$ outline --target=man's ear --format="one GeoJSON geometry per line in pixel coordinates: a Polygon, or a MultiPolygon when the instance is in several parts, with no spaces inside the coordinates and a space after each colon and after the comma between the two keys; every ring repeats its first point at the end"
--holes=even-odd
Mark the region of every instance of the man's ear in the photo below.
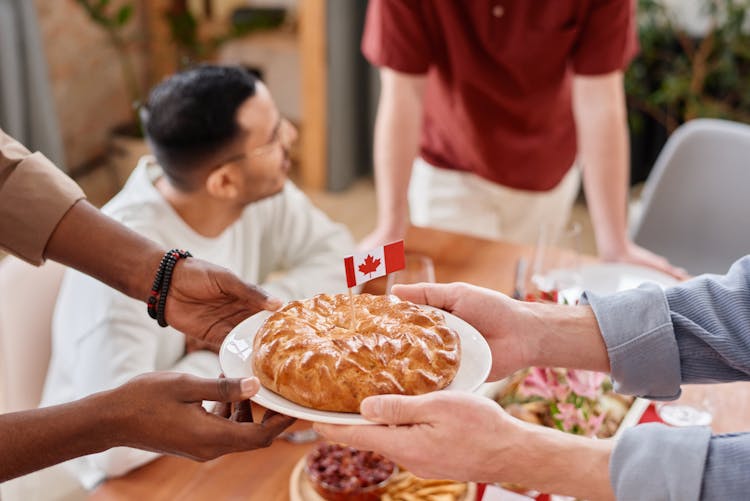
{"type": "Polygon", "coordinates": [[[230,162],[212,171],[207,178],[205,184],[207,192],[214,197],[227,200],[236,198],[239,194],[239,185],[241,177],[237,167],[230,162]]]}

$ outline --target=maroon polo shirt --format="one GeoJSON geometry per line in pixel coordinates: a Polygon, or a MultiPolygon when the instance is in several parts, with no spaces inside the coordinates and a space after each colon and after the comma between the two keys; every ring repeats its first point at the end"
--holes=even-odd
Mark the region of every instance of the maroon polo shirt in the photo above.
{"type": "Polygon", "coordinates": [[[362,52],[372,64],[408,74],[425,74],[427,78],[420,152],[425,161],[438,167],[473,172],[486,179],[513,188],[538,191],[550,190],[559,183],[576,158],[576,134],[571,102],[571,78],[574,74],[598,75],[624,69],[637,51],[634,0],[370,0],[362,44],[362,52]]]}

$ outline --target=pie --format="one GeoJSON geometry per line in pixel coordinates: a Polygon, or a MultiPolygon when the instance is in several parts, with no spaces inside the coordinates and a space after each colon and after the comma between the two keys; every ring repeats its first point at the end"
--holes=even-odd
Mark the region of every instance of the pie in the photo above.
{"type": "Polygon", "coordinates": [[[253,371],[265,387],[298,404],[320,410],[358,413],[361,401],[368,396],[380,394],[421,394],[441,389],[449,385],[458,371],[461,351],[459,335],[447,325],[442,314],[392,296],[354,295],[352,302],[347,294],[330,295],[322,294],[309,299],[290,302],[267,319],[255,336],[252,359],[253,371]]]}

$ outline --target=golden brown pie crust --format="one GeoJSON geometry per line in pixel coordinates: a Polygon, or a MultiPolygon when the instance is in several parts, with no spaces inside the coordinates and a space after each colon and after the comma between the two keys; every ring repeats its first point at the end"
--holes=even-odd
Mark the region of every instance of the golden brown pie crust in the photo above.
{"type": "Polygon", "coordinates": [[[322,294],[306,300],[291,302],[270,316],[255,335],[252,360],[254,373],[265,387],[300,405],[326,411],[358,412],[360,403],[365,397],[378,394],[420,394],[441,389],[449,385],[457,373],[460,359],[460,343],[458,334],[447,326],[442,315],[393,296],[354,295],[356,326],[351,330],[352,311],[348,295],[330,295],[322,294]]]}

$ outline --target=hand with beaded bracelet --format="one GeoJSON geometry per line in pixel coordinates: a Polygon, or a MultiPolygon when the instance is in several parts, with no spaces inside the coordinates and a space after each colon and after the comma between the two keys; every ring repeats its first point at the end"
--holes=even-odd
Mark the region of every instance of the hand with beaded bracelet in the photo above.
{"type": "MultiPolygon", "coordinates": [[[[5,458],[0,463],[0,482],[75,457],[102,451],[115,446],[128,446],[204,460],[228,453],[268,446],[272,439],[294,422],[294,418],[268,412],[261,423],[240,423],[205,412],[201,406],[201,401],[241,402],[255,394],[259,387],[258,379],[204,379],[182,374],[157,372],[142,375],[119,387],[65,404],[0,415],[0,440],[5,458]],[[39,444],[44,444],[44,453],[35,453],[39,444]]],[[[104,215],[85,200],[74,201],[56,225],[44,248],[43,256],[79,270],[136,299],[148,300],[155,271],[159,269],[165,251],[157,244],[104,215]]],[[[175,260],[171,268],[158,315],[166,323],[196,339],[219,343],[237,323],[262,309],[277,309],[281,301],[270,297],[261,289],[245,283],[228,270],[205,261],[191,258],[175,260]]]]}

